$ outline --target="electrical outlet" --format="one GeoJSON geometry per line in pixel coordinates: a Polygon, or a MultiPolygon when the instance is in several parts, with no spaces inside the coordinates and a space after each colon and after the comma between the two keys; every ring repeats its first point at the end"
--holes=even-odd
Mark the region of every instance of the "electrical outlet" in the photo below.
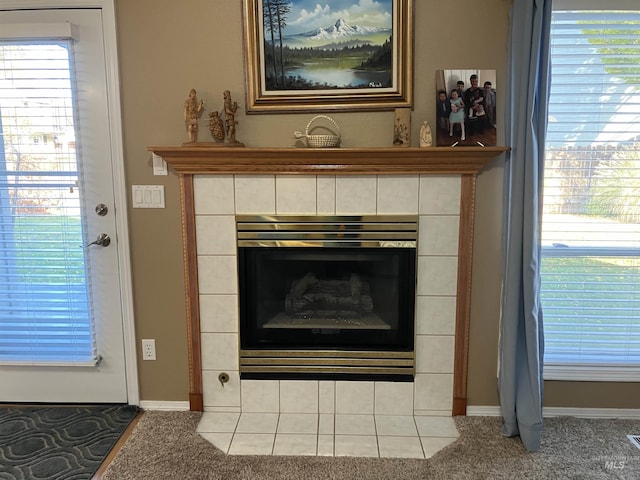
{"type": "Polygon", "coordinates": [[[142,360],[156,360],[156,350],[155,339],[142,339],[142,360]]]}

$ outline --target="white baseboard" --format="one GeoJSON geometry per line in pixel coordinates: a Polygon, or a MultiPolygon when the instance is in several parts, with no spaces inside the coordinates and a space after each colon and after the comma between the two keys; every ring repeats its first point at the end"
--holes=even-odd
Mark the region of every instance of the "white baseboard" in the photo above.
{"type": "Polygon", "coordinates": [[[466,416],[501,416],[500,406],[467,406],[467,411],[466,416]]]}
{"type": "Polygon", "coordinates": [[[190,405],[189,401],[140,401],[140,407],[144,410],[167,411],[190,411],[190,405]]]}
{"type": "MultiPolygon", "coordinates": [[[[613,418],[640,419],[640,409],[593,408],[560,407],[543,407],[543,416],[548,418],[562,416],[569,416],[583,418],[613,418]]],[[[500,406],[467,406],[467,416],[501,416],[500,406]]]]}

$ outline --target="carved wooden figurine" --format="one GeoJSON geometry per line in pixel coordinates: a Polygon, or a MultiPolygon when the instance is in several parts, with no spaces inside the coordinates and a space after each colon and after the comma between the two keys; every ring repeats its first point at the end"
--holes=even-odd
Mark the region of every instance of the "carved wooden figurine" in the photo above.
{"type": "Polygon", "coordinates": [[[197,101],[197,93],[195,89],[191,89],[188,97],[184,103],[184,114],[185,124],[189,140],[189,142],[193,143],[197,142],[198,136],[198,120],[201,115],[204,108],[204,101],[197,101]]]}
{"type": "Polygon", "coordinates": [[[433,141],[432,132],[430,126],[426,120],[421,127],[420,132],[420,147],[433,147],[433,141]]]}
{"type": "Polygon", "coordinates": [[[224,107],[225,121],[227,141],[229,143],[236,143],[236,139],[235,136],[237,121],[235,121],[235,114],[237,110],[238,106],[237,102],[232,101],[230,91],[226,89],[223,94],[224,98],[224,107]]]}

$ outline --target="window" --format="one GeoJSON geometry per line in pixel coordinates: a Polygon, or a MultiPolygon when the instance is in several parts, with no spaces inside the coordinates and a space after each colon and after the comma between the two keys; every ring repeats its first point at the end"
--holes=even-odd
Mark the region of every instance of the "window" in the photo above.
{"type": "Polygon", "coordinates": [[[545,327],[545,379],[638,380],[640,373],[640,11],[585,11],[563,10],[553,12],[551,31],[551,54],[552,76],[545,155],[544,202],[542,233],[541,293],[545,327]]]}
{"type": "Polygon", "coordinates": [[[19,365],[48,365],[95,364],[97,358],[85,271],[85,254],[81,246],[84,238],[79,193],[77,186],[79,177],[75,147],[75,128],[72,92],[71,46],[68,40],[43,41],[1,41],[0,47],[0,363],[19,365]]]}

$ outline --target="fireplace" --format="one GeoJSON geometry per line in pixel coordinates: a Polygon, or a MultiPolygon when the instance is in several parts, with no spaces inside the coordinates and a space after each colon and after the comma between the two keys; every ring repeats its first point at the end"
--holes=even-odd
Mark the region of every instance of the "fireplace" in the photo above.
{"type": "Polygon", "coordinates": [[[417,216],[407,215],[355,216],[242,216],[236,216],[238,259],[240,342],[240,376],[247,379],[358,379],[414,380],[414,331],[416,270],[417,216]]]}
{"type": "Polygon", "coordinates": [[[190,399],[191,409],[226,412],[247,412],[360,413],[374,410],[379,414],[440,415],[444,413],[465,414],[475,191],[476,176],[487,162],[507,151],[508,147],[313,149],[289,148],[229,148],[199,147],[148,147],[163,158],[180,177],[185,273],[190,399]],[[240,379],[238,348],[240,342],[236,215],[419,215],[420,234],[417,255],[415,321],[415,373],[413,382],[261,379],[240,379]]]}

